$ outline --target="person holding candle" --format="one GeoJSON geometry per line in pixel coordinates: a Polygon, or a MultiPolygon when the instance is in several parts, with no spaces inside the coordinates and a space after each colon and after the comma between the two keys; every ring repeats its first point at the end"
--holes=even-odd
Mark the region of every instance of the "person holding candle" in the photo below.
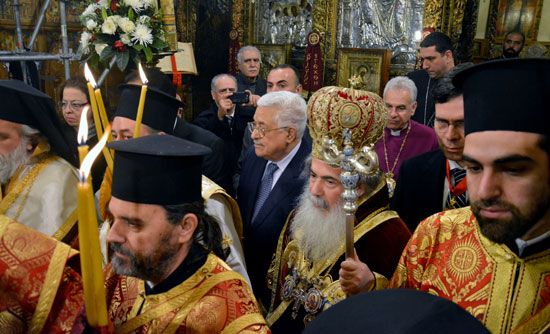
{"type": "MultiPolygon", "coordinates": [[[[80,117],[85,107],[88,106],[87,112],[88,136],[85,144],[92,148],[98,141],[96,129],[94,123],[92,111],[90,105],[85,79],[82,77],[74,77],[65,81],[61,86],[58,106],[64,121],[68,125],[74,130],[74,140],[77,141],[76,135],[79,127],[80,117]]],[[[102,154],[94,164],[92,170],[92,184],[95,191],[99,190],[107,164],[102,154]]],[[[84,143],[76,143],[80,145],[84,143]]]]}
{"type": "MultiPolygon", "coordinates": [[[[109,326],[105,328],[113,332],[171,332],[202,333],[239,332],[270,333],[249,285],[241,275],[229,269],[221,258],[225,257],[220,229],[212,217],[205,212],[201,191],[201,158],[209,151],[206,147],[168,135],[151,135],[125,141],[112,142],[108,146],[115,151],[113,182],[113,197],[109,205],[114,218],[108,237],[112,253],[111,263],[104,269],[109,326]]],[[[0,297],[0,311],[4,312],[5,325],[23,332],[40,332],[55,333],[62,332],[83,333],[89,331],[84,304],[82,282],[76,263],[78,257],[69,247],[37,232],[29,233],[17,223],[0,215],[0,251],[4,249],[11,255],[32,241],[38,246],[33,250],[41,261],[29,263],[22,256],[20,261],[0,258],[0,297]],[[6,294],[13,290],[13,279],[19,280],[27,291],[30,285],[35,293],[26,298],[24,294],[6,294]],[[37,269],[47,269],[48,274],[60,280],[46,280],[43,275],[30,276],[37,269]],[[21,244],[6,242],[15,238],[26,242],[21,244]],[[41,301],[50,307],[40,309],[41,301]],[[16,277],[4,273],[21,273],[16,277]]]]}
{"type": "Polygon", "coordinates": [[[115,165],[113,177],[112,197],[109,206],[114,218],[108,237],[113,255],[110,266],[106,270],[107,299],[121,301],[111,304],[109,312],[115,326],[123,325],[127,330],[136,330],[154,325],[158,333],[167,328],[180,328],[187,332],[222,332],[226,326],[236,326],[233,331],[238,332],[245,329],[255,332],[266,332],[267,328],[247,282],[240,274],[231,271],[220,258],[225,258],[221,230],[212,217],[205,212],[204,201],[201,195],[201,159],[209,150],[203,146],[167,135],[151,135],[132,140],[112,142],[108,146],[115,150],[115,165]],[[165,312],[154,315],[157,307],[165,307],[165,312]]]}
{"type": "MultiPolygon", "coordinates": [[[[248,279],[247,271],[241,244],[242,228],[241,215],[236,201],[230,196],[218,185],[206,177],[203,177],[203,197],[206,201],[206,208],[208,213],[216,217],[224,237],[224,246],[230,251],[226,261],[230,267],[248,279]]],[[[144,136],[161,133],[178,136],[182,133],[176,133],[182,124],[177,119],[177,112],[182,103],[175,97],[175,90],[165,75],[161,73],[162,77],[152,75],[149,79],[148,88],[140,131],[140,135],[144,136]]],[[[140,86],[133,84],[121,85],[121,94],[112,127],[112,137],[114,141],[125,140],[133,137],[135,126],[136,113],[140,95],[140,86]]],[[[104,214],[108,212],[107,208],[110,198],[110,181],[106,178],[101,190],[99,200],[100,211],[104,214]]]]}
{"type": "Polygon", "coordinates": [[[54,103],[50,97],[18,80],[0,80],[0,99],[3,103],[0,113],[0,181],[1,185],[0,206],[0,213],[57,239],[72,242],[76,234],[76,185],[78,180],[76,170],[71,164],[76,165],[76,143],[67,130],[61,123],[57,115],[54,103]]]}

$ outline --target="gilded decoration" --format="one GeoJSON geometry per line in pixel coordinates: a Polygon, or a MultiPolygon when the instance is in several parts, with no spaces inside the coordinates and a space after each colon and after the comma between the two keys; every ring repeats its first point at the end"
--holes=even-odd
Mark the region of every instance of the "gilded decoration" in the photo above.
{"type": "Polygon", "coordinates": [[[393,64],[414,64],[416,47],[415,32],[422,30],[422,15],[424,0],[372,0],[368,1],[358,0],[341,0],[338,5],[337,47],[342,48],[380,48],[392,50],[393,64]]]}
{"type": "Polygon", "coordinates": [[[446,0],[442,1],[438,0],[427,0],[424,7],[423,28],[432,28],[438,31],[441,31],[447,34],[454,41],[458,41],[462,32],[462,24],[464,17],[464,11],[467,0],[446,0]]]}
{"type": "Polygon", "coordinates": [[[383,88],[389,77],[389,69],[391,54],[390,50],[384,49],[340,49],[338,53],[337,85],[343,87],[351,86],[350,78],[352,80],[355,88],[372,92],[382,95],[383,88]]]}
{"type": "Polygon", "coordinates": [[[270,0],[266,1],[259,1],[255,2],[254,37],[256,43],[265,44],[292,44],[301,47],[305,47],[307,43],[306,38],[312,27],[312,18],[313,0],[290,1],[286,0],[270,0]]]}
{"type": "Polygon", "coordinates": [[[308,126],[313,141],[312,156],[324,160],[323,143],[325,139],[333,140],[337,147],[343,147],[342,132],[344,128],[349,128],[352,134],[353,148],[360,151],[363,146],[374,144],[381,136],[387,120],[387,114],[385,105],[382,99],[374,93],[348,88],[332,87],[321,87],[310,99],[308,105],[308,126]]]}
{"type": "Polygon", "coordinates": [[[242,46],[243,43],[244,23],[244,16],[245,12],[244,5],[244,0],[234,0],[232,4],[231,17],[231,30],[237,31],[238,35],[239,42],[242,46]]]}
{"type": "Polygon", "coordinates": [[[337,26],[337,16],[338,0],[332,0],[324,1],[318,0],[314,0],[313,10],[312,14],[313,18],[312,25],[312,30],[318,32],[322,37],[324,59],[334,59],[336,52],[336,38],[335,34],[337,26]]]}

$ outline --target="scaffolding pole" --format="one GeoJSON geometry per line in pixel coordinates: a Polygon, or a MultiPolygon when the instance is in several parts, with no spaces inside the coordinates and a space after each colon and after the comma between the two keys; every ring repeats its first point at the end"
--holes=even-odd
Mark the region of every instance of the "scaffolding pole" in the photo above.
{"type": "MultiPolygon", "coordinates": [[[[23,53],[25,52],[23,44],[23,39],[22,34],[20,14],[20,8],[19,0],[13,0],[14,13],[16,24],[16,34],[17,40],[16,53],[23,53]]],[[[26,65],[24,61],[21,61],[21,67],[23,78],[24,83],[28,83],[27,73],[27,69],[26,65]]]]}
{"type": "Polygon", "coordinates": [[[20,13],[20,4],[19,0],[13,0],[13,7],[15,20],[17,44],[15,51],[0,51],[0,62],[20,61],[24,82],[29,84],[27,68],[25,62],[28,61],[38,61],[55,60],[63,62],[65,79],[70,79],[70,61],[77,60],[76,55],[69,49],[68,40],[67,24],[66,5],[67,0],[59,0],[59,6],[61,33],[61,50],[59,54],[55,54],[38,52],[32,52],[35,43],[40,30],[43,24],[46,12],[51,3],[51,0],[45,0],[42,6],[30,39],[26,49],[24,45],[22,27],[20,13]]]}

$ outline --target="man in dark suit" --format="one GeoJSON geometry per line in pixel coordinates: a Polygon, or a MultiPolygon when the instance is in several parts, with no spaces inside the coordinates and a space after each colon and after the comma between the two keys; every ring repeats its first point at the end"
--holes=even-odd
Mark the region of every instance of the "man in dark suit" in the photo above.
{"type": "Polygon", "coordinates": [[[218,74],[211,80],[211,94],[213,102],[209,108],[199,113],[193,122],[196,125],[213,133],[224,141],[224,166],[223,181],[217,183],[233,196],[235,195],[235,190],[232,183],[232,179],[237,165],[237,161],[242,143],[242,138],[243,134],[236,129],[236,105],[230,98],[237,90],[237,82],[234,76],[227,74],[218,74]]]}
{"type": "Polygon", "coordinates": [[[433,126],[434,122],[434,108],[433,89],[439,80],[455,66],[451,40],[448,36],[441,32],[432,32],[424,38],[420,45],[420,54],[422,69],[416,70],[411,72],[407,75],[415,84],[418,90],[417,99],[417,108],[415,113],[412,118],[415,121],[428,126],[433,126]]]}
{"type": "Polygon", "coordinates": [[[260,301],[268,300],[270,293],[265,283],[266,274],[282,228],[289,213],[294,207],[307,179],[302,173],[305,159],[311,152],[311,141],[302,140],[306,125],[306,103],[302,97],[294,93],[282,91],[265,94],[258,102],[258,108],[254,116],[254,122],[250,123],[254,144],[245,155],[237,194],[237,198],[243,219],[244,231],[244,251],[249,274],[255,294],[260,301]]]}
{"type": "Polygon", "coordinates": [[[236,129],[240,134],[242,139],[247,123],[251,121],[257,106],[257,102],[261,96],[265,94],[267,90],[267,84],[266,80],[260,77],[261,59],[261,53],[255,46],[244,46],[238,51],[237,58],[239,73],[236,77],[239,92],[245,91],[249,93],[249,102],[245,104],[237,106],[235,117],[236,129]]]}
{"type": "Polygon", "coordinates": [[[453,86],[452,79],[456,73],[472,65],[467,63],[457,66],[442,78],[438,82],[434,89],[435,111],[435,119],[434,128],[439,141],[440,150],[431,151],[405,161],[401,167],[399,179],[392,202],[392,207],[413,232],[419,222],[432,214],[446,209],[463,207],[468,205],[465,173],[462,160],[462,153],[464,146],[464,116],[462,92],[453,86]]]}

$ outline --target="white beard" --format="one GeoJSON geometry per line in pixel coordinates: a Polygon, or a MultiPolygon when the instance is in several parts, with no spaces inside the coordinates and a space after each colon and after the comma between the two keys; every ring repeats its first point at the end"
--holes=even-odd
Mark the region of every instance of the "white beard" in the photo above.
{"type": "Polygon", "coordinates": [[[21,138],[20,144],[11,152],[6,155],[0,155],[0,184],[6,184],[15,173],[19,167],[26,163],[29,158],[29,154],[26,148],[28,141],[26,138],[21,138]]]}
{"type": "Polygon", "coordinates": [[[329,207],[323,199],[312,196],[307,186],[305,190],[301,196],[291,227],[292,239],[298,240],[300,247],[307,258],[314,262],[326,260],[338,247],[344,243],[345,237],[345,227],[346,215],[341,205],[338,204],[328,212],[318,208],[319,207],[329,207]],[[318,205],[317,208],[314,204],[318,205]]]}

